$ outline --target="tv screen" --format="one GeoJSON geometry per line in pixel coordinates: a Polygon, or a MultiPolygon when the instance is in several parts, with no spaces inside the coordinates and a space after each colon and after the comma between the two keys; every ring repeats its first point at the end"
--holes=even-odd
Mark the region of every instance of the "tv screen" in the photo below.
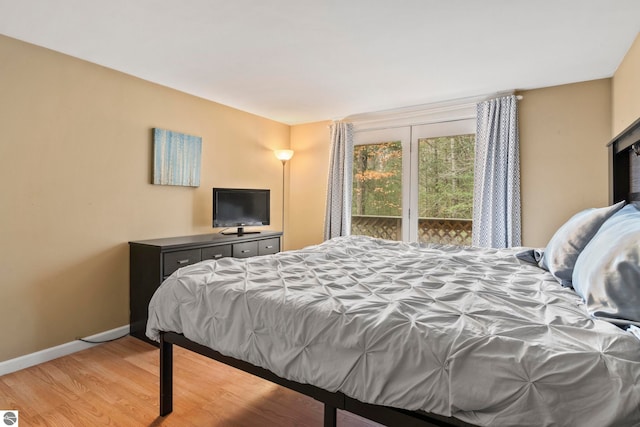
{"type": "Polygon", "coordinates": [[[213,227],[239,227],[238,233],[243,233],[243,226],[257,226],[270,225],[270,190],[266,189],[245,189],[213,188],[213,227]]]}

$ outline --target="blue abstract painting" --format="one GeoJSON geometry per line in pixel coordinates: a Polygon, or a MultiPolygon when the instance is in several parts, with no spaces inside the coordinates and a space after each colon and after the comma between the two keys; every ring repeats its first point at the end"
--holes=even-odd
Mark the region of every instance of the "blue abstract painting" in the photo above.
{"type": "Polygon", "coordinates": [[[200,177],[202,138],[200,137],[162,129],[154,128],[154,159],[153,184],[199,187],[200,183],[200,177]]]}

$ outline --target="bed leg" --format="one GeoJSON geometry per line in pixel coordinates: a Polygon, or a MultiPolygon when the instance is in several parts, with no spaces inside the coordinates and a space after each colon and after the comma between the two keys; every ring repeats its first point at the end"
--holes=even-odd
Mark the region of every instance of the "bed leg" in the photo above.
{"type": "Polygon", "coordinates": [[[337,425],[337,411],[336,407],[332,406],[325,402],[324,407],[324,427],[336,427],[337,425]]]}
{"type": "Polygon", "coordinates": [[[172,412],[173,382],[173,377],[172,373],[173,369],[173,349],[172,344],[164,341],[164,333],[160,333],[160,416],[165,416],[172,412]]]}

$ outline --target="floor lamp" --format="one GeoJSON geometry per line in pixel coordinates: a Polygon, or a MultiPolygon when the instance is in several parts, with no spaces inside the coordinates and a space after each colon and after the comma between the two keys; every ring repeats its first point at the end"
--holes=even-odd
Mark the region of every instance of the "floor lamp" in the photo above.
{"type": "Polygon", "coordinates": [[[284,250],[285,226],[285,166],[287,162],[291,159],[294,153],[293,150],[284,149],[282,150],[275,150],[274,153],[276,157],[282,162],[282,229],[283,233],[282,238],[282,245],[281,250],[284,250]]]}

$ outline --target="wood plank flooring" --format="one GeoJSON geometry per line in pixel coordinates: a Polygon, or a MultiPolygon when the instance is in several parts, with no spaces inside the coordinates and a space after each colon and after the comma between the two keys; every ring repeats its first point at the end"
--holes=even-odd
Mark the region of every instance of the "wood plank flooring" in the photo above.
{"type": "MultiPolygon", "coordinates": [[[[165,417],[159,417],[158,386],[158,349],[135,338],[127,337],[101,345],[10,374],[0,376],[0,410],[19,410],[20,427],[35,426],[180,426],[279,427],[298,426],[321,427],[323,423],[323,405],[315,400],[178,347],[174,347],[174,412],[165,417]]],[[[372,427],[380,425],[338,410],[338,427],[372,427]]]]}

